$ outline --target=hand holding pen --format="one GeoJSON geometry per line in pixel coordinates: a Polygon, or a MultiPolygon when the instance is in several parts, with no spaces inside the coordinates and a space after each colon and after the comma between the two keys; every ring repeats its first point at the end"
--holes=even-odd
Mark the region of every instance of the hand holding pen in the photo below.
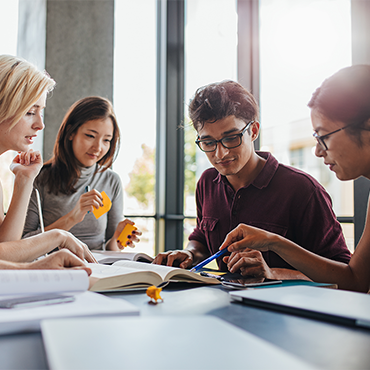
{"type": "Polygon", "coordinates": [[[222,256],[223,255],[228,251],[226,247],[225,249],[220,250],[216,253],[211,256],[198,264],[189,271],[193,272],[197,272],[203,267],[215,259],[222,256]]]}

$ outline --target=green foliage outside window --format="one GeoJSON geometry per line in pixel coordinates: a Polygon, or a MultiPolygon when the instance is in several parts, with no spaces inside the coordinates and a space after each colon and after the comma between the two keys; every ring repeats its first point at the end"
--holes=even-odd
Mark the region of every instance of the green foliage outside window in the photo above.
{"type": "Polygon", "coordinates": [[[143,143],[141,147],[143,152],[142,156],[136,160],[133,169],[129,175],[130,181],[126,188],[127,194],[132,197],[135,197],[141,206],[147,208],[149,204],[153,203],[155,198],[155,150],[143,143]]]}
{"type": "Polygon", "coordinates": [[[196,139],[195,131],[191,125],[188,123],[184,129],[185,138],[184,149],[185,181],[184,186],[184,190],[185,196],[195,194],[196,180],[196,171],[197,167],[196,160],[196,150],[195,137],[196,139]]]}
{"type": "MultiPolygon", "coordinates": [[[[143,143],[141,147],[143,152],[141,157],[136,160],[133,169],[129,175],[130,181],[126,188],[127,194],[131,197],[135,197],[139,203],[144,208],[148,208],[148,206],[154,202],[155,196],[155,149],[151,148],[143,143]]],[[[184,157],[185,171],[184,176],[185,180],[184,189],[184,196],[195,194],[196,178],[196,150],[194,130],[191,125],[187,125],[184,129],[185,140],[184,149],[184,157]]]]}

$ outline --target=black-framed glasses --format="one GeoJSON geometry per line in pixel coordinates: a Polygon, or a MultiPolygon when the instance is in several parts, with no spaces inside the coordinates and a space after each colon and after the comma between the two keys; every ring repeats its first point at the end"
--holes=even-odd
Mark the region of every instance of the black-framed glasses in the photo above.
{"type": "Polygon", "coordinates": [[[322,149],[326,151],[328,148],[325,142],[325,139],[329,137],[331,135],[345,129],[351,125],[348,125],[341,128],[324,135],[321,136],[316,133],[318,132],[314,132],[313,135],[314,139],[315,138],[322,149]]]}
{"type": "Polygon", "coordinates": [[[237,147],[241,145],[242,141],[242,137],[248,129],[249,128],[251,124],[255,122],[254,120],[253,120],[248,123],[247,124],[240,133],[228,136],[226,136],[219,140],[204,139],[202,140],[197,139],[195,142],[198,146],[203,152],[212,152],[216,150],[218,142],[219,143],[221,143],[224,147],[228,149],[232,149],[237,147]]]}

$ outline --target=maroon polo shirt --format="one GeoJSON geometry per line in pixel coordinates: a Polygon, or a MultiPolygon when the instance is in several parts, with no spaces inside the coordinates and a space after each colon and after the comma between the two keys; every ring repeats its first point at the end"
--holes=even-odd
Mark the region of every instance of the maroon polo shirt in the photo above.
{"type": "MultiPolygon", "coordinates": [[[[311,176],[295,168],[280,164],[269,152],[256,152],[267,160],[262,170],[253,182],[235,192],[225,176],[220,175],[215,168],[206,169],[197,183],[196,195],[197,211],[197,225],[188,240],[195,240],[208,247],[210,254],[216,253],[228,233],[241,223],[251,225],[281,235],[314,253],[338,261],[348,263],[351,256],[344,239],[341,227],[332,209],[331,198],[321,185],[311,176]]],[[[270,268],[293,268],[276,254],[270,251],[262,253],[270,268]]],[[[219,259],[219,268],[226,270],[226,265],[219,259]]]]}

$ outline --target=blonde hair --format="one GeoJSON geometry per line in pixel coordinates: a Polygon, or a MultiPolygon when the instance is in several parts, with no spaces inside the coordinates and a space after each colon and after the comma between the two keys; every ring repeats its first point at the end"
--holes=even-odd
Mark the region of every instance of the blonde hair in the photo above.
{"type": "Polygon", "coordinates": [[[0,55],[0,124],[7,120],[11,120],[10,129],[14,127],[27,112],[40,98],[44,94],[52,91],[55,85],[55,81],[44,71],[40,71],[36,66],[21,58],[8,55],[0,55]]]}

